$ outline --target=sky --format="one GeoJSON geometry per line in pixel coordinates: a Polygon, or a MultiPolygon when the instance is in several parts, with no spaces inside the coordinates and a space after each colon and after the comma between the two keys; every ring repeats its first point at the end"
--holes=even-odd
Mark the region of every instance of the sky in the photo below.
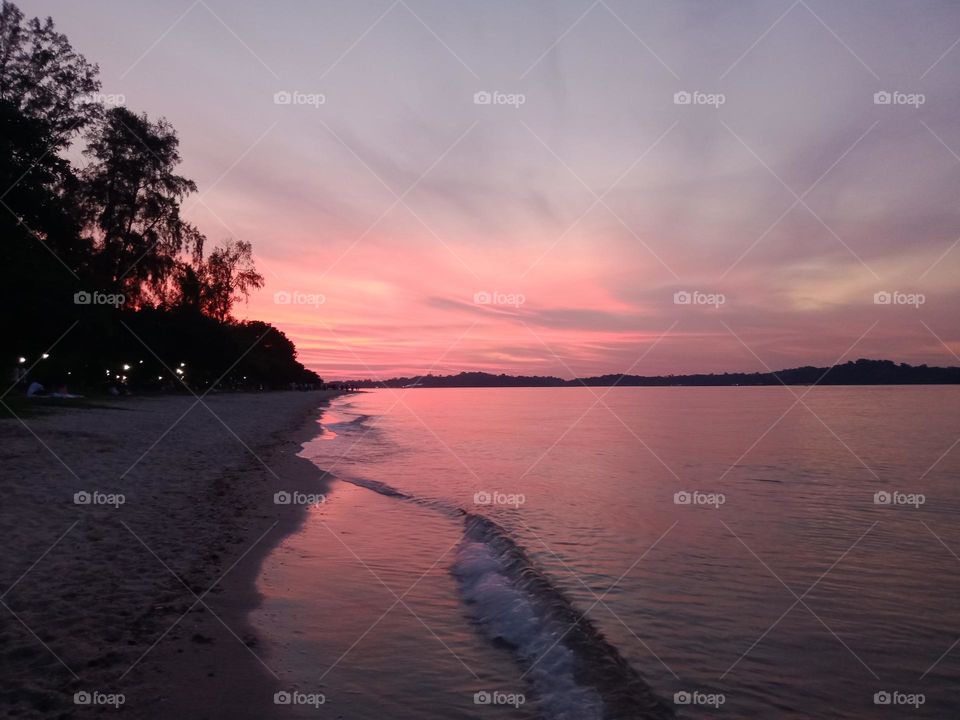
{"type": "Polygon", "coordinates": [[[215,244],[231,238],[250,241],[265,283],[235,314],[275,323],[296,343],[301,361],[330,380],[476,370],[569,377],[618,372],[649,374],[767,370],[869,357],[941,365],[960,364],[960,246],[960,6],[956,2],[784,0],[722,2],[373,0],[254,2],[250,0],[20,0],[27,15],[51,16],[80,53],[100,65],[104,94],[173,124],[181,138],[182,173],[196,180],[200,191],[185,202],[186,214],[215,244]]]}

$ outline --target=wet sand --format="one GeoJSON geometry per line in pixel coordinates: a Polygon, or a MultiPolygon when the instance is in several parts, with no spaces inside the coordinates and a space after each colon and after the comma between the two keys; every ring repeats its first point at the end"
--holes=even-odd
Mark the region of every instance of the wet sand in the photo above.
{"type": "Polygon", "coordinates": [[[102,403],[111,407],[68,409],[0,421],[0,463],[3,489],[0,530],[5,546],[0,561],[0,666],[4,681],[0,694],[0,716],[34,718],[86,717],[113,714],[139,718],[259,718],[282,715],[283,708],[273,705],[273,693],[281,686],[248,623],[248,613],[260,602],[254,583],[264,556],[301,523],[305,506],[274,504],[276,491],[323,492],[323,474],[310,462],[296,456],[302,442],[319,432],[316,421],[331,392],[210,395],[199,405],[193,397],[132,398],[102,403]],[[76,704],[75,693],[88,693],[91,704],[76,704]]]}

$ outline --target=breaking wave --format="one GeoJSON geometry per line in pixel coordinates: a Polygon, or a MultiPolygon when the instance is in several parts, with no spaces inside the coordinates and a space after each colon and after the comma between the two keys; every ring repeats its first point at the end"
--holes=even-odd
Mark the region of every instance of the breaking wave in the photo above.
{"type": "Polygon", "coordinates": [[[510,649],[520,666],[543,716],[549,720],[657,720],[674,717],[673,709],[654,693],[639,674],[593,624],[539,568],[509,532],[495,521],[441,500],[416,497],[378,481],[342,476],[343,480],[384,495],[432,508],[464,522],[464,534],[451,569],[474,621],[489,639],[510,649]]]}

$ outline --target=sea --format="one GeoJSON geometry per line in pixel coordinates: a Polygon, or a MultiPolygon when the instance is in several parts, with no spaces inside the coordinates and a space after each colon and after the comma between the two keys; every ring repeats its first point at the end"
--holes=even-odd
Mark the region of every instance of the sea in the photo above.
{"type": "Polygon", "coordinates": [[[761,387],[380,389],[340,396],[321,415],[317,435],[300,453],[328,474],[328,492],[311,500],[305,523],[266,559],[258,583],[264,601],[252,616],[265,662],[288,693],[278,703],[278,717],[446,720],[474,718],[569,720],[664,718],[957,718],[960,707],[960,388],[931,386],[761,387]]]}

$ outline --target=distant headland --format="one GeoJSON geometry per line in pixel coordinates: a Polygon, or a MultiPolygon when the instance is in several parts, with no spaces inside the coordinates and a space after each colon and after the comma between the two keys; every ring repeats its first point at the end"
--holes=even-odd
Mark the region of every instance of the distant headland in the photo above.
{"type": "Polygon", "coordinates": [[[392,378],[384,380],[350,380],[350,385],[361,388],[412,388],[515,387],[620,386],[664,387],[669,386],[758,386],[785,385],[889,385],[960,384],[960,367],[931,367],[924,364],[915,366],[886,360],[859,359],[842,364],[826,367],[805,366],[770,372],[642,376],[625,374],[612,374],[570,379],[548,376],[519,376],[481,372],[464,372],[454,375],[431,375],[392,378]]]}

